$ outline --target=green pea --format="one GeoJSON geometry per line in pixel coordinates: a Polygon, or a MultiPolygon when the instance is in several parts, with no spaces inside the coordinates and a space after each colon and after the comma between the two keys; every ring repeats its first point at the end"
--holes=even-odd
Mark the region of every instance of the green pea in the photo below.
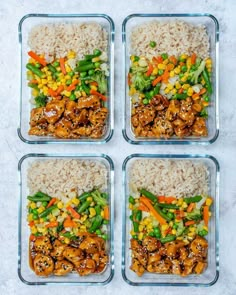
{"type": "Polygon", "coordinates": [[[66,85],[69,86],[72,82],[71,78],[70,80],[69,78],[66,82],[66,85]]]}
{"type": "Polygon", "coordinates": [[[94,75],[95,71],[93,69],[88,71],[88,75],[90,76],[94,75]]]}
{"type": "Polygon", "coordinates": [[[185,73],[187,70],[187,66],[182,66],[181,69],[181,71],[185,73]]]}
{"type": "Polygon", "coordinates": [[[149,233],[149,236],[154,237],[155,237],[155,233],[153,231],[149,233]]]}
{"type": "Polygon", "coordinates": [[[164,71],[160,69],[159,71],[158,69],[158,74],[161,75],[165,72],[164,71]]]}
{"type": "Polygon", "coordinates": [[[139,56],[134,56],[134,62],[140,61],[138,60],[140,59],[139,56]]]}
{"type": "Polygon", "coordinates": [[[108,223],[109,225],[109,221],[104,219],[103,222],[103,224],[107,225],[108,223]]]}
{"type": "Polygon", "coordinates": [[[205,102],[209,102],[210,100],[209,96],[207,96],[204,98],[205,102]]]}
{"type": "Polygon", "coordinates": [[[52,65],[55,67],[58,67],[60,65],[59,61],[55,61],[52,65]]]}
{"type": "Polygon", "coordinates": [[[42,202],[43,207],[47,207],[48,203],[49,202],[43,201],[45,202],[42,202]]]}
{"type": "Polygon", "coordinates": [[[100,229],[98,229],[94,232],[98,235],[101,235],[102,233],[100,229]]]}
{"type": "Polygon", "coordinates": [[[174,222],[173,229],[177,229],[178,227],[179,226],[175,223],[174,222]]]}
{"type": "Polygon", "coordinates": [[[183,73],[180,73],[179,76],[180,80],[184,75],[183,73]]]}
{"type": "Polygon", "coordinates": [[[166,60],[168,58],[168,54],[164,53],[160,56],[164,59],[162,60],[166,60]]]}
{"type": "Polygon", "coordinates": [[[41,68],[41,64],[40,63],[36,63],[35,65],[37,68],[41,68]]]}
{"type": "Polygon", "coordinates": [[[38,219],[38,215],[34,214],[33,215],[33,220],[37,220],[38,219]]]}
{"type": "Polygon", "coordinates": [[[95,56],[99,56],[103,53],[98,49],[94,49],[93,53],[95,56]]]}
{"type": "Polygon", "coordinates": [[[75,99],[76,101],[76,95],[73,93],[71,93],[70,98],[69,96],[70,100],[74,101],[75,99]]]}
{"type": "Polygon", "coordinates": [[[159,227],[155,227],[154,230],[153,230],[156,238],[160,238],[161,236],[161,232],[159,227]]]}
{"type": "Polygon", "coordinates": [[[174,219],[174,215],[175,217],[174,213],[170,212],[168,212],[167,215],[170,219],[174,219]]]}
{"type": "Polygon", "coordinates": [[[152,48],[156,47],[156,42],[154,41],[150,41],[149,46],[152,48]]]}
{"type": "Polygon", "coordinates": [[[167,213],[167,210],[168,209],[164,208],[161,210],[163,213],[167,213]]]}
{"type": "Polygon", "coordinates": [[[87,72],[81,72],[80,74],[80,78],[81,76],[82,78],[87,76],[87,72]]]}
{"type": "Polygon", "coordinates": [[[107,234],[104,234],[100,236],[105,240],[109,239],[108,238],[107,234]]]}
{"type": "Polygon", "coordinates": [[[72,71],[71,71],[67,74],[71,77],[75,76],[74,75],[74,72],[72,71]]]}
{"type": "Polygon", "coordinates": [[[94,64],[96,68],[99,68],[100,66],[100,62],[95,62],[94,64]]]}
{"type": "Polygon", "coordinates": [[[206,236],[208,233],[208,231],[204,229],[203,230],[198,232],[199,235],[202,236],[206,236]]]}
{"type": "Polygon", "coordinates": [[[143,104],[146,105],[149,103],[149,100],[146,98],[143,99],[143,104]]]}
{"type": "Polygon", "coordinates": [[[138,235],[136,234],[132,236],[132,238],[137,240],[138,239],[138,235]]]}
{"type": "Polygon", "coordinates": [[[129,196],[129,203],[134,204],[135,204],[135,199],[131,196],[129,196]]]}
{"type": "Polygon", "coordinates": [[[38,212],[37,209],[33,209],[32,212],[33,214],[37,214],[38,216],[38,212]]]}

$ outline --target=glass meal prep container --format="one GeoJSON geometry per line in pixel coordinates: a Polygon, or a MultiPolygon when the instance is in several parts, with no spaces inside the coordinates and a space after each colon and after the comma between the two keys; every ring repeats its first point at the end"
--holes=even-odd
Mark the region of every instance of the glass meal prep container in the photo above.
{"type": "MultiPolygon", "coordinates": [[[[217,161],[214,157],[207,155],[174,155],[142,154],[132,154],[125,159],[123,165],[123,181],[124,193],[123,202],[122,255],[122,274],[123,278],[128,284],[138,286],[210,286],[217,282],[219,274],[219,189],[219,165],[217,161]],[[201,274],[190,274],[186,276],[182,276],[175,274],[166,273],[144,272],[142,276],[139,276],[130,268],[132,261],[131,253],[132,254],[130,242],[132,231],[134,231],[133,222],[131,217],[134,212],[130,208],[130,195],[135,198],[134,191],[134,181],[132,184],[130,180],[134,174],[133,165],[137,165],[137,161],[156,160],[167,160],[176,161],[183,161],[187,160],[196,165],[203,164],[207,167],[208,175],[208,196],[211,196],[212,202],[210,209],[211,215],[208,225],[208,234],[204,237],[208,242],[207,266],[201,274]]],[[[140,177],[149,172],[141,171],[137,171],[135,181],[140,186],[141,184],[140,177]]],[[[153,172],[150,176],[153,185],[154,179],[153,172]]],[[[141,165],[144,170],[145,162],[139,165],[141,165]]],[[[142,212],[142,218],[146,215],[142,212]]],[[[163,187],[164,183],[159,185],[163,187]]]]}
{"type": "MultiPolygon", "coordinates": [[[[28,14],[23,17],[19,23],[18,29],[20,49],[21,73],[20,102],[20,117],[18,130],[18,134],[21,140],[30,144],[41,144],[54,143],[83,143],[85,144],[104,143],[110,140],[113,134],[114,126],[114,55],[114,24],[112,19],[108,16],[104,14],[41,14],[28,14]],[[109,73],[107,77],[107,90],[105,91],[106,99],[100,98],[102,106],[107,108],[108,111],[103,132],[96,137],[90,137],[81,133],[79,138],[72,138],[54,137],[50,135],[30,135],[28,134],[30,127],[30,112],[35,106],[32,102],[33,98],[32,93],[33,90],[28,85],[26,64],[29,62],[29,57],[27,53],[31,50],[28,43],[29,32],[37,25],[52,24],[79,24],[90,23],[98,24],[106,31],[108,40],[107,41],[107,59],[106,63],[109,73]]],[[[49,97],[57,93],[55,89],[51,88],[53,90],[49,97]]],[[[75,91],[83,93],[83,89],[75,88],[75,91]]],[[[63,90],[67,90],[67,86],[65,86],[63,90]]],[[[81,60],[83,57],[76,57],[81,60]]],[[[86,94],[89,95],[88,88],[86,94]]],[[[71,90],[71,94],[76,95],[71,90]]],[[[95,47],[94,50],[98,50],[95,47]]]]}
{"type": "MultiPolygon", "coordinates": [[[[219,25],[217,19],[213,16],[209,14],[133,14],[126,17],[122,25],[122,33],[124,66],[124,70],[123,74],[125,79],[124,83],[125,91],[124,107],[123,130],[123,135],[126,140],[127,141],[132,144],[207,144],[212,143],[217,139],[219,132],[219,104],[218,100],[219,75],[219,25]],[[208,136],[200,136],[192,135],[184,137],[178,137],[174,134],[168,138],[158,138],[151,135],[149,137],[135,134],[133,125],[131,122],[131,115],[132,109],[131,96],[129,86],[129,73],[130,67],[134,61],[131,58],[133,52],[131,40],[131,36],[133,31],[136,27],[153,21],[157,21],[163,23],[176,20],[180,20],[195,25],[201,25],[205,26],[209,38],[210,50],[210,57],[212,61],[212,70],[211,74],[212,92],[210,96],[209,105],[207,108],[208,115],[207,124],[208,136]]],[[[155,41],[148,45],[152,47],[158,46],[155,41]]]]}
{"type": "MultiPolygon", "coordinates": [[[[103,154],[65,155],[39,154],[27,154],[21,158],[18,165],[20,194],[18,208],[18,275],[22,282],[29,285],[48,285],[52,284],[75,285],[103,285],[107,284],[112,280],[114,273],[114,258],[113,237],[114,211],[114,168],[112,160],[108,156],[103,154]],[[63,163],[69,163],[76,168],[76,163],[68,160],[74,160],[79,161],[80,169],[84,169],[85,165],[91,167],[86,169],[84,182],[89,186],[89,180],[93,181],[86,171],[89,169],[97,178],[97,182],[94,180],[95,189],[90,187],[89,191],[96,189],[96,185],[103,184],[103,188],[101,188],[100,192],[104,191],[106,194],[106,202],[109,212],[105,223],[104,218],[100,227],[100,233],[95,233],[100,238],[100,242],[102,237],[101,233],[105,233],[106,238],[103,238],[105,242],[105,249],[108,259],[105,263],[105,267],[100,271],[80,276],[75,270],[63,276],[58,276],[51,274],[48,276],[38,276],[31,267],[32,262],[34,266],[34,258],[30,258],[30,243],[32,235],[37,237],[37,233],[33,233],[29,220],[30,216],[32,201],[31,204],[27,198],[29,195],[29,179],[32,174],[32,165],[41,165],[41,170],[49,160],[56,161],[54,165],[59,172],[58,172],[63,178],[63,163]],[[101,169],[97,170],[96,165],[100,165],[101,169]],[[62,168],[58,167],[62,164],[62,168]]],[[[80,221],[73,219],[73,214],[64,210],[57,216],[57,220],[63,216],[62,212],[67,212],[68,215],[81,226],[86,223],[86,220],[91,220],[92,227],[94,221],[103,211],[101,206],[101,211],[94,216],[92,220],[89,214],[91,206],[83,213],[88,215],[84,222],[82,219],[84,216],[82,212],[80,215],[80,221]]],[[[64,218],[64,230],[56,228],[59,233],[56,239],[62,241],[63,243],[76,248],[72,244],[74,240],[71,239],[69,245],[65,238],[62,233],[69,230],[66,226],[64,218]]],[[[39,176],[39,185],[43,187],[45,178],[44,175],[44,180],[39,176]]],[[[87,199],[85,201],[81,199],[77,209],[85,203],[87,199]]],[[[68,203],[62,198],[62,203],[66,204],[66,210],[68,210],[68,203]]],[[[51,215],[48,215],[47,222],[51,222],[51,215]]],[[[56,269],[56,263],[60,261],[54,260],[55,267],[54,272],[56,269]]],[[[51,233],[47,230],[51,240],[52,238],[51,233]]],[[[85,231],[90,232],[88,225],[85,231]]],[[[84,232],[84,230],[78,228],[78,231],[84,232]]],[[[74,198],[73,203],[69,206],[74,207],[74,198]]],[[[59,203],[56,202],[56,205],[59,209],[59,203]]],[[[92,206],[99,205],[97,203],[90,205],[92,206]]],[[[78,186],[78,195],[80,195],[79,190],[79,183],[78,186]]],[[[68,186],[68,180],[64,185],[68,186]]],[[[57,224],[60,226],[61,219],[57,224]]],[[[67,189],[63,187],[63,192],[67,189]]],[[[40,206],[45,206],[42,202],[40,206]]],[[[40,191],[44,192],[42,187],[40,191]]],[[[39,227],[37,228],[39,234],[39,227]]],[[[55,198],[61,198],[57,196],[55,198]]],[[[48,255],[54,255],[45,253],[48,255]]],[[[46,172],[45,170],[42,174],[46,172]]],[[[79,232],[78,237],[80,237],[79,232]]],[[[52,241],[54,247],[54,242],[52,241]]],[[[86,255],[91,255],[87,253],[86,255]]],[[[58,259],[54,257],[53,259],[58,259]]]]}

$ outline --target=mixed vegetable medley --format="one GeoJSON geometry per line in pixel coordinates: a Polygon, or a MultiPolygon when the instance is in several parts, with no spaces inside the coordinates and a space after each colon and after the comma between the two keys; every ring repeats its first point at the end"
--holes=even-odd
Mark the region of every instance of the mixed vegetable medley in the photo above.
{"type": "Polygon", "coordinates": [[[184,276],[194,273],[201,274],[207,266],[207,254],[208,244],[205,238],[208,232],[209,219],[211,215],[210,208],[213,201],[211,197],[199,195],[195,196],[177,199],[176,197],[156,196],[145,189],[141,189],[139,198],[129,197],[129,207],[131,211],[130,219],[132,223],[131,236],[132,264],[130,268],[140,276],[146,271],[160,273],[172,273],[184,276]]]}
{"type": "MultiPolygon", "coordinates": [[[[131,63],[128,75],[129,94],[131,98],[132,107],[131,114],[132,116],[131,121],[134,132],[136,136],[163,138],[168,138],[174,135],[180,137],[184,137],[192,135],[197,136],[207,136],[207,131],[206,120],[208,116],[207,108],[210,103],[210,98],[213,91],[211,80],[212,70],[212,62],[211,58],[202,59],[194,53],[190,56],[183,54],[179,56],[173,56],[163,53],[162,55],[149,58],[142,56],[130,56],[131,63]]],[[[150,42],[150,46],[156,46],[155,43],[150,42]]]]}
{"type": "Polygon", "coordinates": [[[77,138],[82,136],[96,138],[102,137],[105,131],[105,127],[108,110],[106,106],[108,91],[108,79],[109,73],[106,54],[95,48],[93,54],[85,55],[83,60],[76,59],[76,53],[72,51],[68,52],[67,56],[62,58],[54,58],[51,62],[47,62],[43,55],[38,55],[32,51],[27,52],[30,57],[26,67],[28,69],[27,74],[28,86],[32,88],[33,103],[36,107],[31,110],[30,126],[29,135],[50,135],[62,138],[77,138]]]}
{"type": "Polygon", "coordinates": [[[30,264],[35,273],[40,276],[57,275],[64,275],[75,270],[81,275],[87,275],[91,273],[98,273],[104,270],[108,261],[108,255],[106,251],[106,242],[108,238],[109,208],[108,195],[97,190],[86,192],[78,197],[75,192],[71,192],[69,196],[69,201],[65,204],[57,198],[52,197],[42,192],[38,192],[32,196],[28,196],[28,223],[31,231],[30,240],[30,264]],[[44,264],[45,260],[49,263],[44,264]]]}

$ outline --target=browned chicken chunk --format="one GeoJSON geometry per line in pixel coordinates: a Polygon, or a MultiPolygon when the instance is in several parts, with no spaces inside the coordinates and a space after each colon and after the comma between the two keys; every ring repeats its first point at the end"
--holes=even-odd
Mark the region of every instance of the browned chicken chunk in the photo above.
{"type": "Polygon", "coordinates": [[[40,124],[44,124],[48,122],[47,121],[45,117],[44,110],[44,108],[42,107],[38,108],[34,108],[31,110],[30,121],[30,126],[33,127],[34,127],[40,124]]]}
{"type": "Polygon", "coordinates": [[[76,271],[80,274],[78,275],[84,276],[95,272],[96,265],[94,260],[89,258],[88,258],[81,260],[77,263],[76,267],[76,271]]]}
{"type": "Polygon", "coordinates": [[[50,238],[47,236],[38,236],[40,237],[36,237],[36,239],[34,243],[34,250],[37,252],[44,253],[42,254],[49,255],[51,250],[52,250],[52,245],[50,241],[50,238]]]}
{"type": "Polygon", "coordinates": [[[69,246],[64,250],[63,255],[64,257],[75,265],[76,268],[79,264],[80,266],[79,261],[83,259],[84,259],[85,256],[82,250],[81,249],[69,246]]]}
{"type": "Polygon", "coordinates": [[[94,110],[90,110],[89,113],[89,120],[93,125],[97,125],[99,124],[103,125],[107,117],[108,112],[107,108],[101,108],[94,110]]]}
{"type": "Polygon", "coordinates": [[[65,100],[52,100],[51,102],[47,103],[44,113],[45,113],[45,117],[48,123],[53,124],[57,122],[61,117],[65,109],[65,100]]]}
{"type": "Polygon", "coordinates": [[[132,262],[130,269],[134,271],[138,276],[142,276],[145,271],[145,270],[144,266],[140,263],[138,259],[134,259],[133,257],[132,262]]]}
{"type": "Polygon", "coordinates": [[[58,240],[56,239],[53,244],[53,250],[51,252],[51,256],[55,259],[60,260],[64,259],[63,253],[67,246],[67,245],[62,243],[58,240]]]}
{"type": "Polygon", "coordinates": [[[55,265],[54,274],[57,276],[63,276],[67,274],[73,270],[73,264],[66,260],[61,260],[59,261],[60,260],[56,261],[55,265]]]}
{"type": "Polygon", "coordinates": [[[50,256],[42,254],[38,253],[40,254],[37,254],[34,260],[33,264],[34,270],[36,274],[36,275],[41,276],[48,276],[53,273],[54,267],[54,262],[52,258],[50,256]]]}
{"type": "Polygon", "coordinates": [[[147,251],[150,252],[156,251],[157,249],[161,247],[161,243],[157,239],[150,236],[146,236],[142,242],[142,244],[145,248],[146,246],[147,251]]]}
{"type": "Polygon", "coordinates": [[[104,248],[104,240],[102,238],[98,237],[88,237],[84,239],[80,245],[79,248],[85,251],[86,253],[91,254],[102,251],[104,248]]]}
{"type": "Polygon", "coordinates": [[[208,133],[206,123],[206,119],[201,117],[197,117],[192,127],[193,135],[198,136],[207,136],[208,133]]]}
{"type": "Polygon", "coordinates": [[[79,98],[77,106],[79,109],[86,108],[95,108],[93,109],[99,108],[101,104],[100,101],[99,97],[95,95],[91,95],[87,97],[83,97],[79,98]]]}

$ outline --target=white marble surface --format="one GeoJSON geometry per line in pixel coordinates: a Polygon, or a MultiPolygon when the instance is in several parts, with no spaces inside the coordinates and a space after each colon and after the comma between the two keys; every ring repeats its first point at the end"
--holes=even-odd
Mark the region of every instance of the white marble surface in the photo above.
{"type": "Polygon", "coordinates": [[[236,6],[236,1],[232,0],[223,1],[219,0],[141,0],[120,0],[116,2],[107,0],[76,0],[38,1],[9,0],[0,2],[0,70],[0,97],[2,109],[0,119],[0,163],[1,167],[0,188],[0,225],[0,294],[52,294],[89,294],[93,292],[100,294],[128,294],[132,292],[145,295],[162,293],[163,295],[174,294],[217,294],[231,295],[236,294],[236,273],[234,269],[234,263],[236,263],[236,235],[235,231],[236,187],[235,175],[236,159],[235,147],[236,143],[236,101],[235,97],[236,89],[235,76],[236,66],[236,20],[235,16],[236,6]],[[123,281],[121,273],[121,167],[123,159],[128,155],[135,152],[166,153],[208,153],[216,157],[221,164],[220,207],[220,278],[214,286],[207,288],[147,287],[131,287],[123,281]],[[216,16],[220,23],[220,136],[215,143],[207,147],[195,146],[188,147],[180,146],[148,146],[142,147],[132,146],[124,141],[121,131],[122,111],[119,106],[124,97],[121,81],[122,70],[121,65],[121,22],[128,14],[141,12],[151,13],[198,12],[209,12],[216,16]],[[25,154],[31,152],[82,152],[103,152],[111,156],[115,164],[116,180],[115,239],[115,275],[111,283],[103,287],[85,287],[27,286],[20,281],[17,274],[17,217],[18,185],[17,164],[19,159],[25,154]],[[99,146],[51,145],[47,146],[29,145],[22,143],[16,134],[19,112],[18,104],[19,98],[19,80],[20,76],[17,28],[19,20],[27,13],[106,13],[112,17],[116,26],[116,56],[115,131],[114,136],[108,144],[99,146]]]}

